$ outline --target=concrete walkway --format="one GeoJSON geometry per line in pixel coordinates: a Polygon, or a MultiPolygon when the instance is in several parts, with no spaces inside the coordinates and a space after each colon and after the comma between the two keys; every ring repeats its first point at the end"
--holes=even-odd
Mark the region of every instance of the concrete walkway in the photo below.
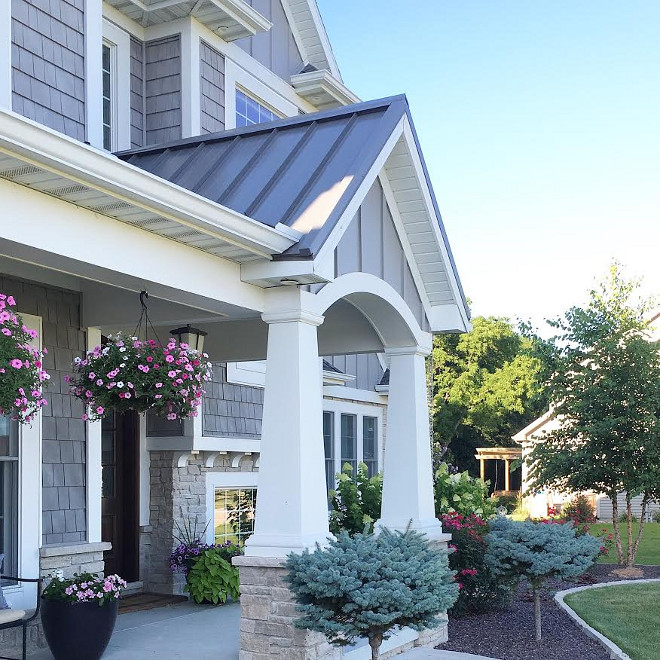
{"type": "MultiPolygon", "coordinates": [[[[151,658],[162,660],[194,659],[199,660],[238,660],[239,643],[240,604],[232,603],[220,607],[195,605],[190,603],[180,603],[175,605],[120,615],[108,648],[103,656],[103,660],[147,660],[151,658]]],[[[426,649],[415,649],[395,657],[404,660],[493,660],[486,658],[459,653],[426,649]]],[[[47,649],[29,656],[30,660],[52,660],[53,656],[47,649]]]]}

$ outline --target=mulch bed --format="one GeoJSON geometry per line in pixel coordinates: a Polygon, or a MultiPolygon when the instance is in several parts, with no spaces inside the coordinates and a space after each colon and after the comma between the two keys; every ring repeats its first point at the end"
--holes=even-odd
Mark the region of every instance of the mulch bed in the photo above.
{"type": "MultiPolygon", "coordinates": [[[[630,578],[611,574],[619,566],[598,564],[575,582],[555,581],[549,584],[542,597],[542,620],[543,642],[535,642],[533,604],[530,590],[522,584],[510,609],[456,618],[451,617],[449,623],[449,641],[436,648],[482,655],[503,660],[608,660],[610,656],[599,643],[587,636],[553,601],[554,593],[563,589],[630,578]]],[[[639,566],[644,578],[660,578],[660,566],[639,566]]]]}

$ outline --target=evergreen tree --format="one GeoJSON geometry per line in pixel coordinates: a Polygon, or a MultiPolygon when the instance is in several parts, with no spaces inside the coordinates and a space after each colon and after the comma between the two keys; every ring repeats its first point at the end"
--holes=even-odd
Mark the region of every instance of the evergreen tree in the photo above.
{"type": "Polygon", "coordinates": [[[364,533],[351,536],[344,530],[336,540],[330,541],[327,547],[288,556],[286,566],[289,572],[286,578],[302,615],[295,623],[296,627],[322,632],[331,644],[342,646],[352,643],[357,637],[367,637],[372,651],[372,660],[378,658],[380,646],[395,626],[408,627],[418,630],[435,627],[439,624],[437,616],[450,608],[458,596],[458,587],[448,566],[446,552],[432,549],[423,535],[413,531],[403,533],[383,530],[377,535],[364,533]]]}

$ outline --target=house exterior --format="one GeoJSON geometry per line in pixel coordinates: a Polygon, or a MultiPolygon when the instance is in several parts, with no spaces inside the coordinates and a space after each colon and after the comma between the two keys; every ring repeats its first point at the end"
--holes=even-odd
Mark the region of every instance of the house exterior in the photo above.
{"type": "MultiPolygon", "coordinates": [[[[543,442],[543,435],[559,428],[562,421],[549,410],[513,436],[513,440],[521,445],[523,461],[522,472],[522,490],[524,504],[532,517],[546,517],[550,509],[561,510],[562,506],[574,498],[575,494],[549,490],[534,492],[529,488],[528,466],[524,462],[535,442],[543,442]]],[[[584,493],[592,502],[596,517],[600,520],[607,521],[612,520],[613,514],[612,502],[606,495],[590,491],[584,493]]],[[[650,319],[650,341],[660,341],[660,312],[655,312],[650,319]]],[[[638,519],[641,515],[642,501],[642,495],[632,498],[633,513],[638,519]]],[[[619,512],[624,512],[626,507],[625,491],[617,495],[619,512]]],[[[647,515],[651,516],[660,509],[660,502],[650,502],[647,508],[647,515]]]]}
{"type": "MultiPolygon", "coordinates": [[[[384,471],[383,527],[420,529],[439,542],[447,541],[433,510],[425,364],[433,333],[469,331],[469,312],[405,96],[363,103],[344,85],[314,0],[169,0],[11,0],[0,7],[0,290],[16,298],[19,311],[47,349],[48,405],[30,427],[0,419],[1,545],[6,572],[28,576],[103,570],[120,573],[137,590],[174,594],[182,588],[166,562],[180,525],[192,520],[210,541],[250,534],[242,562],[243,658],[278,654],[266,626],[277,613],[277,597],[263,611],[263,595],[249,586],[281,572],[282,557],[328,538],[327,491],[343,463],[366,462],[371,472],[384,471]],[[109,416],[101,422],[82,421],[83,408],[64,382],[74,358],[115,332],[132,333],[140,313],[139,291],[148,291],[150,316],[157,336],[165,339],[173,328],[189,323],[207,333],[203,344],[215,366],[200,416],[180,424],[148,415],[109,416]],[[229,517],[238,510],[251,523],[237,531],[229,517]]],[[[295,633],[289,624],[291,642],[305,658],[331,653],[315,636],[295,633]]],[[[36,594],[29,585],[5,585],[11,606],[31,608],[36,594]]]]}

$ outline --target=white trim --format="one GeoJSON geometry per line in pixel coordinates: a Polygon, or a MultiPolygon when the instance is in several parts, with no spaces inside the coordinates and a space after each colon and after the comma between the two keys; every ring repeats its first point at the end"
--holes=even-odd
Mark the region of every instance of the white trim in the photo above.
{"type": "MultiPolygon", "coordinates": [[[[19,425],[19,490],[18,495],[19,509],[18,532],[18,576],[33,578],[39,577],[39,552],[42,536],[42,413],[38,412],[31,424],[19,425]]],[[[36,602],[36,584],[20,583],[15,586],[3,588],[4,593],[11,606],[17,609],[34,609],[36,602]]],[[[42,349],[42,317],[19,313],[26,326],[37,331],[39,337],[30,344],[35,348],[42,349]]]]}
{"type": "Polygon", "coordinates": [[[331,107],[343,106],[360,102],[360,98],[356,95],[326,69],[292,75],[290,81],[295,90],[304,98],[318,106],[331,107]]]}
{"type": "Polygon", "coordinates": [[[103,41],[112,46],[112,50],[114,69],[111,69],[111,82],[113,95],[112,106],[113,121],[112,132],[112,152],[131,148],[130,131],[130,34],[103,18],[103,41]]]}
{"type": "Polygon", "coordinates": [[[329,412],[334,414],[333,428],[334,470],[335,475],[341,472],[342,465],[341,456],[341,415],[344,414],[356,416],[357,435],[356,440],[357,450],[356,463],[363,463],[363,417],[372,417],[377,419],[377,442],[378,446],[377,459],[377,472],[381,472],[383,468],[384,449],[383,434],[383,406],[371,405],[349,401],[328,400],[324,398],[323,403],[323,413],[329,412]]]}
{"type": "Polygon", "coordinates": [[[196,21],[187,21],[181,32],[181,92],[182,114],[182,138],[200,135],[201,131],[201,97],[200,62],[201,56],[200,47],[201,43],[199,25],[196,21]]]}
{"type": "Polygon", "coordinates": [[[237,88],[283,117],[298,116],[298,107],[273,90],[262,81],[230,59],[226,57],[225,62],[225,130],[236,128],[236,92],[237,88]]]}
{"type": "Polygon", "coordinates": [[[8,0],[3,4],[4,10],[0,15],[0,108],[11,110],[12,104],[12,40],[11,36],[12,30],[12,14],[11,7],[12,3],[8,0]]]}
{"type": "Polygon", "coordinates": [[[139,527],[150,525],[150,487],[151,483],[150,474],[150,457],[146,432],[146,413],[139,414],[139,518],[139,527]]]}
{"type": "Polygon", "coordinates": [[[331,397],[335,399],[339,399],[351,401],[358,401],[366,404],[387,405],[387,389],[382,395],[379,390],[372,392],[373,391],[359,389],[343,385],[325,385],[323,389],[324,397],[331,397]]]}
{"type": "Polygon", "coordinates": [[[215,538],[214,522],[215,500],[215,488],[258,488],[258,472],[206,472],[206,507],[207,519],[209,522],[206,533],[206,543],[213,543],[215,538]]]}
{"type": "Polygon", "coordinates": [[[266,377],[266,360],[261,361],[237,362],[231,362],[227,363],[227,382],[235,384],[264,388],[266,377]]]}
{"type": "MultiPolygon", "coordinates": [[[[89,420],[85,423],[87,428],[86,457],[86,489],[87,541],[91,543],[101,541],[102,472],[101,461],[101,450],[102,422],[89,420]]],[[[101,329],[89,327],[87,331],[87,350],[92,350],[101,343],[101,329]]]]}
{"type": "Polygon", "coordinates": [[[86,139],[90,145],[99,149],[103,149],[102,112],[102,51],[101,47],[103,36],[102,6],[100,2],[86,2],[84,14],[85,34],[85,111],[86,139]]]}

